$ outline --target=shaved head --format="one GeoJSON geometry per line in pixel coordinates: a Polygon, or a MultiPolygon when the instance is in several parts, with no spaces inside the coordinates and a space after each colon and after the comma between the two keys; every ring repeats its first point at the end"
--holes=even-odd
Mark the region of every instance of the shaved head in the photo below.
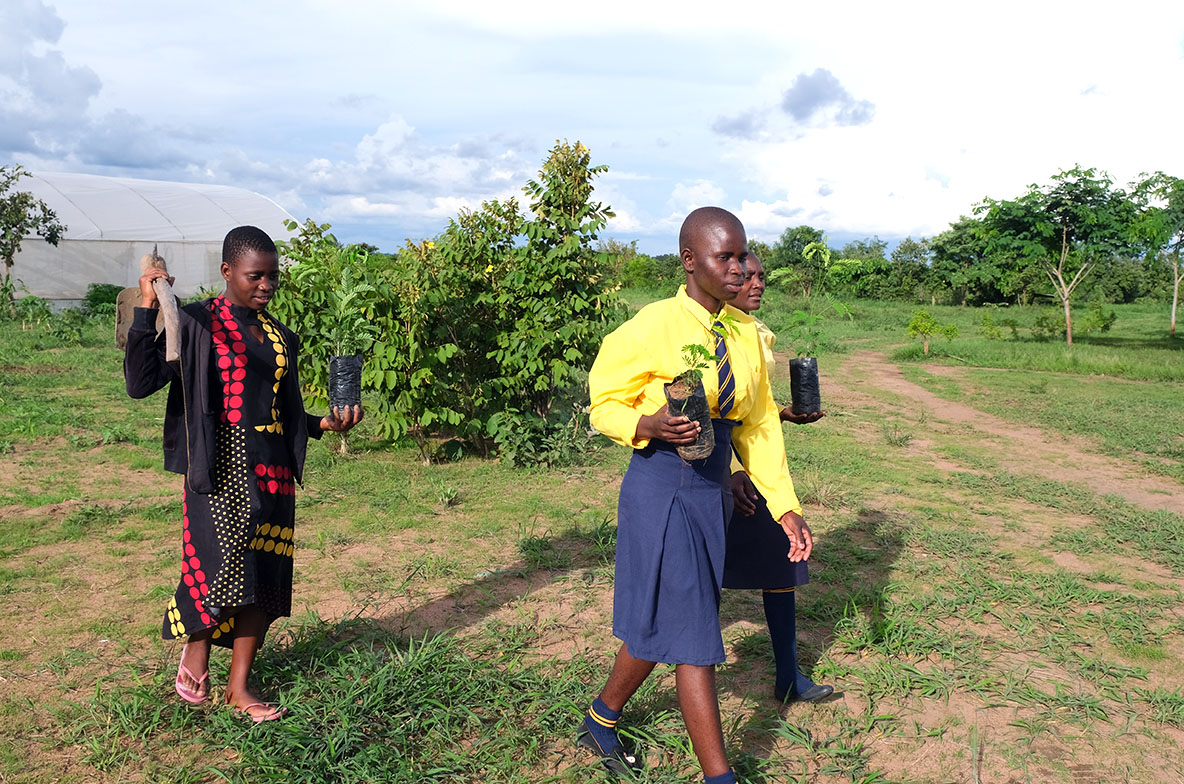
{"type": "Polygon", "coordinates": [[[699,244],[705,232],[719,227],[738,228],[743,232],[743,226],[737,217],[728,211],[718,207],[702,207],[691,212],[684,221],[680,230],[679,239],[679,254],[689,249],[693,251],[699,244]]]}

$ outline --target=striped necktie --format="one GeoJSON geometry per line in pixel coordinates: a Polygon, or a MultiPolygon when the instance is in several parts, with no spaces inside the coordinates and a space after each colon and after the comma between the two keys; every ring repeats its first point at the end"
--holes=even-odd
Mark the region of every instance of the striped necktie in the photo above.
{"type": "Polygon", "coordinates": [[[725,328],[720,320],[715,320],[712,331],[715,336],[715,354],[717,358],[718,383],[718,401],[720,417],[724,419],[731,410],[735,401],[735,381],[732,371],[726,342],[724,338],[725,328]]]}

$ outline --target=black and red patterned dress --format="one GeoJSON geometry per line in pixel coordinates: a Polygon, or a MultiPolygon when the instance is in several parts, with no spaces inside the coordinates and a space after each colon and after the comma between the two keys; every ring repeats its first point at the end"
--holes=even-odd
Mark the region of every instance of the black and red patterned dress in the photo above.
{"type": "Polygon", "coordinates": [[[288,373],[294,370],[295,353],[279,324],[265,313],[231,304],[222,296],[209,301],[211,346],[209,391],[213,399],[211,410],[216,417],[212,493],[192,492],[187,480],[183,498],[181,579],[164,617],[162,636],[168,640],[213,628],[212,642],[230,647],[236,609],[254,605],[271,620],[290,614],[293,568],[295,489],[293,458],[283,428],[291,426],[291,414],[304,417],[304,411],[287,412],[280,392],[288,373]],[[251,335],[251,324],[262,330],[262,342],[251,335]]]}

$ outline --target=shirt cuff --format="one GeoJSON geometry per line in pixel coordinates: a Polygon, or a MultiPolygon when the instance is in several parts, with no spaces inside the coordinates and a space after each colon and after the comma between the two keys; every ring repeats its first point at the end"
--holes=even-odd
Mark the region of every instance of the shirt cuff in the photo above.
{"type": "Polygon", "coordinates": [[[151,308],[135,307],[133,311],[133,320],[130,328],[139,329],[147,331],[155,331],[159,310],[158,308],[151,308]]]}

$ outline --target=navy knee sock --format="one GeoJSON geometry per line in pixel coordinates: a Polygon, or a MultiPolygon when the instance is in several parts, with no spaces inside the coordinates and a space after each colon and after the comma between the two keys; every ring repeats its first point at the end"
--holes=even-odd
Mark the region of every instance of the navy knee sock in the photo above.
{"type": "Polygon", "coordinates": [[[584,719],[583,726],[599,746],[601,754],[608,754],[619,742],[616,731],[616,724],[622,712],[609,709],[598,696],[592,704],[584,719]]]}
{"type": "Polygon", "coordinates": [[[790,696],[803,693],[815,685],[811,680],[800,673],[798,666],[795,607],[795,592],[763,592],[764,608],[773,648],[776,667],[775,694],[790,696]]]}
{"type": "Polygon", "coordinates": [[[704,784],[737,784],[737,779],[734,771],[730,770],[725,773],[715,776],[704,777],[704,784]]]}

